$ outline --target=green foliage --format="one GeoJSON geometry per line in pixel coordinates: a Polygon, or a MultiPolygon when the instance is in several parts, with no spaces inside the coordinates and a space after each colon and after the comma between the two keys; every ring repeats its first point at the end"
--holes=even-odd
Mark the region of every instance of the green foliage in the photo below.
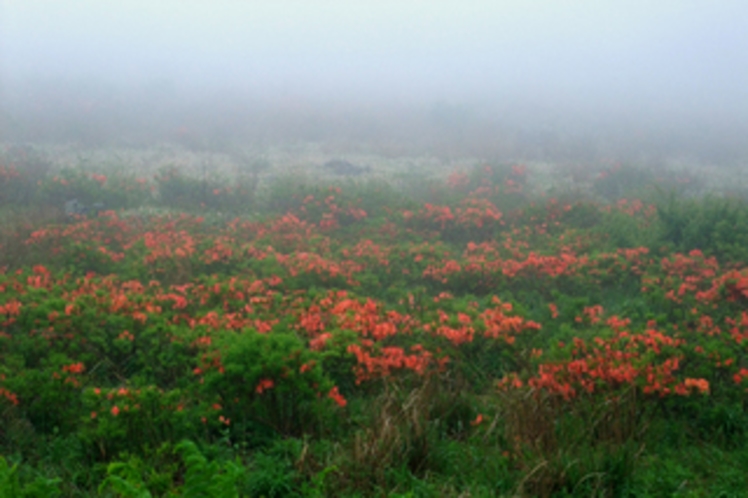
{"type": "Polygon", "coordinates": [[[0,496],[7,497],[18,496],[22,495],[21,487],[18,479],[17,470],[17,464],[9,466],[5,458],[0,456],[0,496]]]}
{"type": "MultiPolygon", "coordinates": [[[[210,497],[223,498],[235,498],[239,496],[237,486],[247,471],[239,462],[208,460],[192,441],[184,440],[175,446],[174,451],[181,456],[184,470],[182,483],[178,486],[172,482],[168,489],[162,490],[166,492],[165,496],[173,497],[180,496],[192,498],[210,497]]],[[[149,498],[153,496],[151,489],[155,487],[155,476],[149,475],[145,481],[143,476],[154,473],[138,457],[131,457],[125,462],[119,461],[109,464],[107,468],[107,476],[98,488],[99,493],[109,489],[122,498],[149,498]]]]}
{"type": "Polygon", "coordinates": [[[273,178],[268,183],[264,188],[258,191],[258,204],[263,207],[263,211],[271,213],[284,213],[295,210],[301,206],[304,199],[309,195],[315,195],[321,187],[315,185],[311,178],[306,174],[301,172],[281,174],[273,178]]]}
{"type": "Polygon", "coordinates": [[[241,437],[247,437],[252,432],[255,439],[262,434],[300,435],[312,431],[320,431],[322,420],[318,398],[326,399],[326,395],[333,384],[322,368],[320,355],[306,348],[304,344],[294,333],[277,331],[271,334],[264,334],[249,329],[238,333],[228,331],[217,338],[216,346],[221,358],[221,369],[208,369],[200,389],[206,400],[215,400],[222,408],[221,414],[231,420],[232,428],[241,437]]]}
{"type": "Polygon", "coordinates": [[[654,249],[660,241],[657,230],[653,228],[652,223],[644,222],[639,218],[617,210],[613,210],[600,216],[599,223],[594,229],[595,233],[600,235],[604,239],[606,247],[611,249],[626,248],[646,247],[654,249]]]}
{"type": "Polygon", "coordinates": [[[325,492],[327,488],[325,484],[325,481],[329,474],[336,472],[338,470],[337,466],[328,466],[318,473],[312,476],[310,483],[303,483],[301,489],[301,495],[310,498],[323,498],[328,496],[325,492]]]}
{"type": "Polygon", "coordinates": [[[132,459],[128,462],[114,462],[108,465],[107,470],[107,477],[101,484],[97,490],[101,493],[108,488],[118,495],[124,498],[151,498],[152,494],[148,490],[142,480],[141,475],[140,462],[136,459],[132,459]]]}
{"type": "Polygon", "coordinates": [[[305,496],[300,493],[299,476],[293,465],[293,460],[298,454],[299,448],[296,440],[290,439],[286,441],[276,441],[267,451],[255,452],[249,465],[249,471],[244,479],[242,487],[243,495],[250,496],[264,496],[271,498],[305,496]]]}
{"type": "MultiPolygon", "coordinates": [[[[744,390],[748,380],[745,256],[748,210],[736,199],[659,196],[657,213],[630,197],[653,180],[646,170],[615,170],[592,187],[599,196],[619,202],[607,205],[568,195],[555,199],[530,199],[523,167],[483,165],[440,179],[404,172],[399,183],[379,180],[325,182],[300,175],[279,176],[255,196],[256,174],[234,186],[215,176],[194,177],[166,169],[156,178],[161,207],[204,214],[130,215],[109,213],[96,219],[35,222],[0,239],[4,244],[21,234],[19,258],[1,260],[8,268],[0,272],[0,449],[15,465],[0,460],[0,496],[48,496],[115,496],[493,496],[525,493],[534,496],[659,496],[677,493],[738,496],[746,480],[740,471],[748,438],[744,390]]],[[[74,196],[86,204],[102,199],[108,206],[127,207],[151,203],[149,182],[115,174],[103,177],[78,167],[41,180],[30,192],[49,197],[51,207],[74,196]]],[[[9,193],[28,178],[0,177],[0,203],[25,203],[9,193]]]]}
{"type": "Polygon", "coordinates": [[[182,174],[177,167],[169,167],[162,170],[156,177],[156,182],[159,205],[188,212],[199,212],[207,209],[235,213],[247,213],[253,208],[256,180],[248,180],[243,178],[233,184],[227,181],[205,173],[202,178],[196,178],[182,174]]]}
{"type": "Polygon", "coordinates": [[[38,184],[44,181],[52,165],[43,154],[31,147],[23,146],[17,146],[9,149],[0,159],[0,206],[12,205],[17,206],[29,206],[37,197],[38,184]]]}
{"type": "Polygon", "coordinates": [[[634,166],[618,166],[598,176],[595,180],[593,186],[593,191],[597,194],[611,201],[631,196],[641,195],[645,188],[654,184],[656,178],[653,170],[634,166]]]}
{"type": "Polygon", "coordinates": [[[209,462],[192,441],[183,441],[174,448],[181,454],[186,470],[184,481],[184,487],[182,496],[195,498],[205,496],[212,496],[224,498],[234,498],[239,496],[236,489],[237,483],[246,471],[239,463],[229,461],[221,463],[215,461],[209,462]]]}
{"type": "Polygon", "coordinates": [[[726,452],[706,444],[698,446],[675,448],[659,448],[656,453],[650,450],[642,458],[633,480],[632,495],[650,497],[669,496],[704,496],[743,497],[748,483],[743,467],[748,463],[748,453],[743,449],[738,451],[726,452]]]}
{"type": "Polygon", "coordinates": [[[124,451],[136,451],[141,448],[177,440],[193,433],[198,425],[199,411],[195,403],[190,401],[185,392],[178,389],[165,391],[154,386],[144,386],[135,388],[88,389],[82,396],[88,415],[82,422],[78,432],[82,440],[96,449],[101,456],[117,454],[124,451]]]}
{"type": "Polygon", "coordinates": [[[40,186],[36,193],[38,203],[62,208],[66,202],[75,199],[86,206],[96,203],[102,203],[109,209],[116,209],[125,205],[125,197],[124,193],[105,188],[106,176],[94,177],[78,169],[69,168],[61,170],[59,174],[50,179],[45,179],[40,186]]]}
{"type": "MultiPolygon", "coordinates": [[[[568,208],[564,208],[564,212],[560,219],[564,226],[579,229],[590,229],[601,223],[604,218],[604,214],[598,205],[589,201],[584,202],[576,201],[576,202],[565,204],[568,208]]],[[[559,203],[564,203],[563,198],[559,203]]]]}
{"type": "Polygon", "coordinates": [[[657,210],[661,226],[661,241],[670,245],[675,251],[688,252],[693,249],[698,249],[725,262],[748,261],[748,205],[739,199],[723,198],[708,196],[702,199],[689,199],[678,196],[672,192],[657,204],[657,210]]]}
{"type": "Polygon", "coordinates": [[[0,454],[0,497],[5,498],[51,498],[60,496],[61,494],[59,487],[61,480],[57,478],[50,479],[40,476],[36,476],[34,480],[22,483],[19,474],[19,466],[17,463],[10,466],[7,460],[0,454]]]}

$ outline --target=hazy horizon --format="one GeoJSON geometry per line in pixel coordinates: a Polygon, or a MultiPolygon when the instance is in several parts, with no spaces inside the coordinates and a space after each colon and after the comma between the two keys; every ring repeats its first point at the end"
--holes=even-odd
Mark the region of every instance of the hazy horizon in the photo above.
{"type": "MultiPolygon", "coordinates": [[[[497,130],[575,130],[593,140],[604,130],[613,136],[621,126],[632,133],[700,135],[725,139],[725,133],[748,129],[748,66],[741,60],[748,51],[747,4],[735,1],[712,3],[667,0],[658,2],[532,1],[463,2],[387,1],[360,3],[340,1],[216,1],[107,2],[87,0],[57,2],[0,0],[0,107],[5,135],[17,136],[21,127],[33,136],[45,137],[47,122],[72,120],[79,124],[111,117],[111,131],[146,122],[167,121],[175,125],[193,115],[219,129],[259,129],[273,119],[327,120],[365,122],[362,128],[385,128],[412,121],[407,112],[426,112],[441,130],[492,125],[497,130]]],[[[283,120],[268,126],[283,129],[283,120]]],[[[293,122],[286,128],[293,139],[293,122]]]]}

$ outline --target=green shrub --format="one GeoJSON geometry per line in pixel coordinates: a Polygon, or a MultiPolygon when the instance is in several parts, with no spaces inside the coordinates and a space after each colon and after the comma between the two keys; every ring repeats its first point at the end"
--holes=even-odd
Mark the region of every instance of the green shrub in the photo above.
{"type": "Polygon", "coordinates": [[[57,478],[49,479],[38,475],[33,481],[22,483],[19,474],[19,465],[17,464],[10,466],[4,457],[0,454],[0,497],[15,498],[52,498],[62,495],[59,486],[61,480],[57,478]]]}
{"type": "Polygon", "coordinates": [[[162,475],[147,466],[140,458],[131,456],[127,461],[114,461],[107,466],[107,477],[98,487],[99,494],[108,489],[125,498],[151,498],[156,488],[161,491],[159,495],[170,497],[201,498],[205,497],[228,498],[238,498],[237,487],[247,470],[238,462],[228,461],[208,460],[192,441],[185,440],[174,447],[174,452],[180,455],[184,470],[181,484],[177,485],[174,481],[178,475],[168,476],[172,482],[168,489],[161,489],[162,475]]]}
{"type": "Polygon", "coordinates": [[[0,160],[0,206],[8,205],[25,206],[31,205],[37,197],[38,184],[44,181],[51,167],[51,163],[45,158],[43,154],[31,147],[25,146],[17,146],[9,149],[0,160]]]}
{"type": "Polygon", "coordinates": [[[240,438],[259,437],[263,434],[270,435],[298,435],[321,430],[321,407],[330,407],[327,394],[334,384],[322,369],[320,354],[308,349],[295,333],[275,330],[265,334],[250,330],[240,332],[225,332],[215,339],[216,349],[220,362],[220,367],[204,367],[204,381],[201,385],[202,397],[221,408],[209,415],[214,419],[229,420],[232,428],[240,438]]]}
{"type": "Polygon", "coordinates": [[[640,195],[645,188],[654,184],[656,177],[652,170],[634,166],[618,166],[602,173],[596,178],[593,184],[593,191],[608,200],[613,201],[627,197],[640,195]]]}
{"type": "Polygon", "coordinates": [[[748,204],[738,199],[724,198],[709,196],[702,199],[687,199],[672,192],[657,203],[657,211],[660,222],[662,242],[669,244],[675,251],[688,252],[696,248],[710,256],[716,256],[720,261],[727,262],[748,261],[748,204]]]}

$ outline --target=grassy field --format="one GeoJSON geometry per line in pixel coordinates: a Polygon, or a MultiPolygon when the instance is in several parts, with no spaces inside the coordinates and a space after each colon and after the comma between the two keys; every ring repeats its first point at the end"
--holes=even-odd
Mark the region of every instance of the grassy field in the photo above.
{"type": "Polygon", "coordinates": [[[615,164],[565,166],[346,154],[346,161],[371,168],[357,176],[337,175],[324,164],[337,156],[319,146],[209,154],[168,145],[143,151],[75,151],[67,149],[6,149],[0,173],[0,496],[218,496],[476,496],[748,496],[748,397],[748,210],[739,176],[615,164]],[[81,207],[65,213],[65,204],[74,198],[81,207]]]}

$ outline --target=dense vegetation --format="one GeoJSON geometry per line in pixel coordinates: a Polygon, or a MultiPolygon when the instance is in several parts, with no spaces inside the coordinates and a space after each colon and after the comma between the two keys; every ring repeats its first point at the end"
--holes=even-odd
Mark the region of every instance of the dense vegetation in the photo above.
{"type": "Polygon", "coordinates": [[[636,167],[603,170],[585,191],[529,194],[532,180],[522,166],[487,165],[455,173],[445,181],[415,175],[398,185],[369,178],[327,184],[283,176],[260,188],[256,179],[228,183],[218,178],[193,178],[173,169],[143,180],[113,171],[64,170],[53,175],[37,159],[24,157],[0,165],[0,202],[3,219],[0,258],[0,496],[671,496],[743,496],[748,488],[748,420],[745,403],[748,384],[748,206],[738,198],[694,195],[675,179],[659,179],[636,167]],[[104,201],[108,211],[66,217],[60,207],[73,197],[85,206],[104,201]]]}

